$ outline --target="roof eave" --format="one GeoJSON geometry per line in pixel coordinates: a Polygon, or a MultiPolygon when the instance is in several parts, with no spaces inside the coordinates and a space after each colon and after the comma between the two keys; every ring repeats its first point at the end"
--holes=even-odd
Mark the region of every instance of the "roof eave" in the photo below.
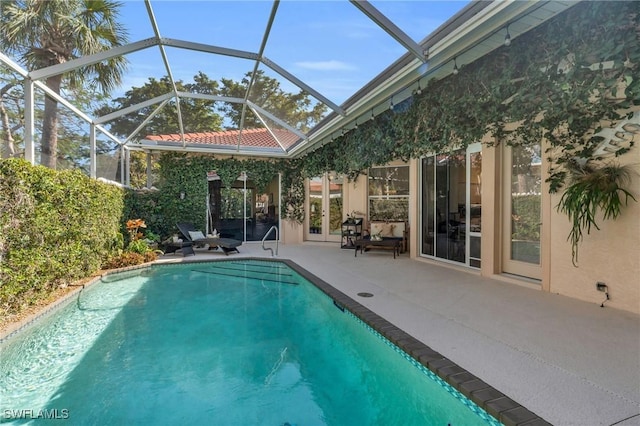
{"type": "Polygon", "coordinates": [[[236,145],[206,145],[199,143],[184,143],[177,141],[160,141],[145,139],[135,143],[126,144],[125,148],[134,151],[170,151],[192,153],[200,153],[241,156],[260,157],[288,157],[289,155],[285,150],[262,147],[253,147],[243,146],[239,150],[236,145]]]}

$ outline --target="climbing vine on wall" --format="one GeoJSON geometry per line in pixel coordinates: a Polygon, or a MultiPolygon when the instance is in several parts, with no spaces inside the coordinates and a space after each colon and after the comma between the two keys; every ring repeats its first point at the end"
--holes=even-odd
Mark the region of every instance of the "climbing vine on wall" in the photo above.
{"type": "Polygon", "coordinates": [[[281,189],[281,218],[298,223],[302,223],[304,219],[305,192],[304,179],[312,175],[306,174],[301,165],[301,160],[284,160],[280,162],[282,172],[281,189]]]}
{"type": "MultiPolygon", "coordinates": [[[[603,120],[613,127],[631,115],[629,108],[640,105],[640,2],[582,2],[535,29],[513,40],[509,47],[502,47],[470,64],[461,64],[459,73],[440,80],[431,80],[423,90],[404,103],[403,107],[385,112],[299,159],[294,160],[244,161],[193,157],[182,161],[190,164],[186,175],[174,175],[169,163],[179,157],[165,155],[164,179],[167,186],[194,185],[191,174],[200,176],[209,169],[216,169],[226,184],[232,181],[245,169],[256,179],[283,172],[281,217],[300,222],[304,219],[304,179],[333,170],[354,179],[370,167],[398,159],[417,158],[428,153],[441,152],[479,142],[487,132],[499,143],[516,146],[539,143],[544,137],[551,147],[546,153],[551,165],[549,181],[550,192],[555,192],[564,186],[568,178],[566,166],[569,162],[598,163],[603,159],[597,148],[604,141],[599,131],[603,120]],[[506,131],[508,123],[517,123],[516,128],[506,131]]],[[[632,140],[628,145],[613,146],[609,151],[614,156],[624,155],[634,145],[632,140]]],[[[185,202],[183,214],[192,210],[185,202]]],[[[206,191],[200,187],[193,187],[196,193],[206,191]]]]}
{"type": "MultiPolygon", "coordinates": [[[[388,111],[307,155],[301,165],[310,169],[334,170],[352,177],[374,164],[382,164],[392,160],[414,158],[429,153],[438,152],[480,141],[487,132],[501,143],[512,145],[539,143],[543,137],[549,141],[551,148],[547,153],[552,163],[549,180],[552,193],[565,185],[566,171],[563,165],[577,157],[585,161],[599,161],[595,149],[603,140],[596,134],[602,119],[615,123],[627,117],[627,108],[640,105],[640,26],[637,2],[583,2],[544,24],[514,40],[510,47],[503,47],[470,64],[461,66],[459,73],[437,81],[432,80],[420,95],[414,95],[406,111],[399,113],[388,111]],[[507,123],[519,123],[513,131],[504,130],[507,123]]],[[[616,156],[626,153],[631,146],[620,146],[614,151],[616,156]]]]}
{"type": "Polygon", "coordinates": [[[224,186],[231,187],[238,178],[242,172],[246,172],[248,179],[255,182],[257,192],[264,192],[269,184],[278,174],[280,169],[277,161],[273,160],[250,159],[242,160],[231,158],[220,159],[212,156],[198,155],[190,155],[179,153],[165,153],[159,157],[160,171],[160,180],[159,185],[161,190],[158,195],[158,203],[165,219],[165,228],[158,231],[165,237],[174,232],[174,224],[180,221],[188,221],[203,227],[206,222],[206,211],[204,203],[208,192],[207,172],[215,169],[224,186]],[[184,198],[179,197],[182,192],[184,198]]]}

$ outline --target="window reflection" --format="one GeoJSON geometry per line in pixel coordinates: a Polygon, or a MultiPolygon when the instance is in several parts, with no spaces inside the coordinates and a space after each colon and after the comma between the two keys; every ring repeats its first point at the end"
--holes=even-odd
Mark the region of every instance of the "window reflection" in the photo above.
{"type": "Polygon", "coordinates": [[[474,267],[480,267],[481,251],[480,253],[482,204],[481,195],[481,177],[482,159],[480,151],[467,153],[465,148],[449,153],[426,157],[422,161],[422,254],[448,260],[467,264],[474,267]]]}
{"type": "Polygon", "coordinates": [[[369,220],[374,221],[408,221],[409,193],[409,166],[388,166],[386,167],[377,167],[369,169],[368,187],[369,199],[369,220]]]}
{"type": "Polygon", "coordinates": [[[512,148],[511,187],[511,259],[534,264],[540,264],[541,187],[541,167],[540,144],[526,147],[522,146],[512,148]]]}

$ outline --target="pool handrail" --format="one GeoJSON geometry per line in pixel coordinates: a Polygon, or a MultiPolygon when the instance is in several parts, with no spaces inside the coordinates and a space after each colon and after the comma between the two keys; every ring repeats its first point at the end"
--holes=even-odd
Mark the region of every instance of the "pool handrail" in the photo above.
{"type": "Polygon", "coordinates": [[[270,250],[271,252],[271,256],[273,257],[278,255],[278,251],[279,235],[278,227],[274,224],[268,231],[265,235],[262,240],[262,246],[263,250],[270,250]],[[266,238],[271,234],[271,232],[275,230],[275,239],[276,245],[275,256],[273,249],[270,247],[265,247],[265,242],[266,238]]]}

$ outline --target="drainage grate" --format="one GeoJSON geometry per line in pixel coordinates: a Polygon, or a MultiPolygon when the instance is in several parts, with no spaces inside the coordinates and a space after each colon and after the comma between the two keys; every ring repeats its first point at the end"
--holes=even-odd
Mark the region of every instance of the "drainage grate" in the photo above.
{"type": "Polygon", "coordinates": [[[364,292],[357,293],[358,296],[363,297],[373,297],[373,294],[371,293],[365,292],[364,292]]]}

